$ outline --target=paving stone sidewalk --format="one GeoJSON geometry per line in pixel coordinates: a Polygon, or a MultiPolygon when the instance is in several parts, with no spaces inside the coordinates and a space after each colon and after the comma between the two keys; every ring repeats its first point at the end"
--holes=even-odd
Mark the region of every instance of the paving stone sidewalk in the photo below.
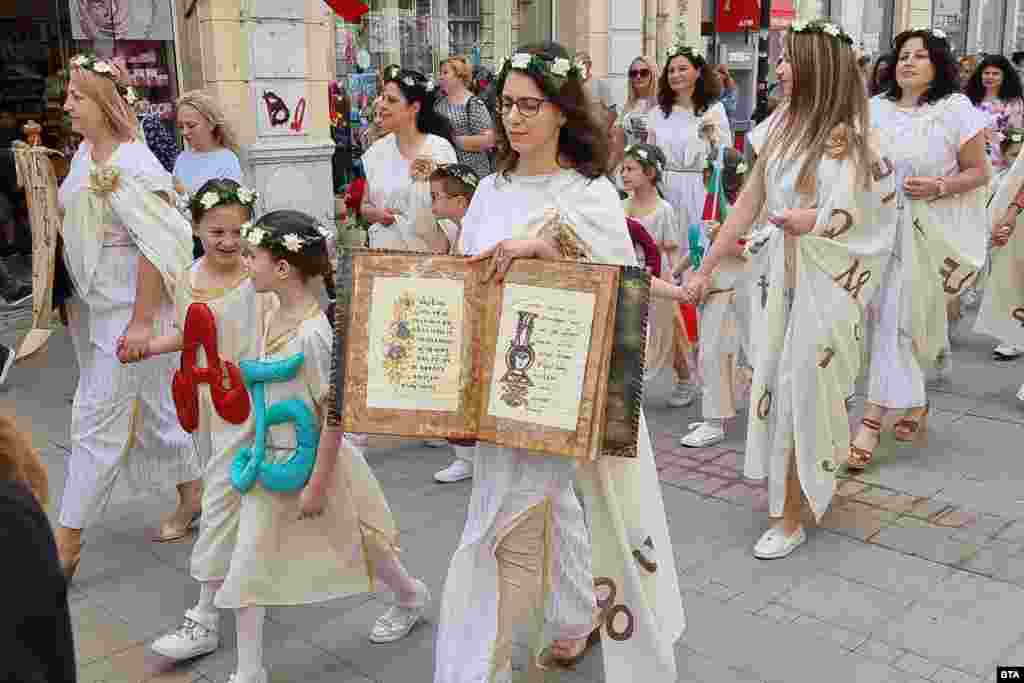
{"type": "MultiPolygon", "coordinates": [[[[995,680],[995,664],[1024,664],[1024,480],[1024,413],[1013,398],[1024,376],[1024,363],[991,362],[991,341],[962,332],[956,338],[953,376],[933,392],[929,444],[919,449],[884,440],[874,465],[861,476],[843,479],[833,508],[809,534],[809,542],[788,559],[764,563],[753,558],[749,548],[766,527],[767,494],[764,485],[742,479],[743,420],[730,425],[728,441],[708,449],[684,449],[677,441],[699,414],[699,406],[677,411],[664,406],[669,387],[658,382],[648,391],[648,413],[689,627],[676,649],[680,681],[710,683],[799,683],[815,681],[882,683],[956,683],[995,680]]],[[[82,564],[71,595],[81,682],[194,681],[223,683],[234,669],[234,618],[224,615],[222,649],[185,666],[173,667],[147,651],[153,637],[175,626],[197,595],[187,571],[191,542],[157,545],[144,541],[144,531],[171,508],[171,498],[136,497],[118,487],[102,524],[89,532],[82,564]]],[[[362,596],[315,606],[271,610],[266,629],[267,659],[273,681],[429,683],[438,606],[433,604],[426,622],[401,643],[374,647],[365,638],[371,623],[387,606],[388,596],[362,596]]],[[[406,562],[439,596],[447,566],[462,528],[470,485],[434,485],[431,475],[449,462],[450,451],[408,444],[371,450],[368,456],[398,517],[406,562]]],[[[30,429],[50,468],[52,497],[59,502],[68,452],[69,395],[76,377],[68,339],[58,332],[47,356],[16,366],[0,396],[0,411],[13,412],[30,429]]],[[[603,680],[598,656],[590,656],[575,672],[548,679],[571,683],[603,680]]]]}

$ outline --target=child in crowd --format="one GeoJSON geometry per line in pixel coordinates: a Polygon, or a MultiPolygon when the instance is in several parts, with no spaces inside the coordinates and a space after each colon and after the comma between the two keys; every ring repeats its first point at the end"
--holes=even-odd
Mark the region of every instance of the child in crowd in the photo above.
{"type": "MultiPolygon", "coordinates": [[[[232,251],[222,242],[209,245],[237,255],[244,244],[248,260],[246,287],[253,291],[252,320],[241,329],[250,341],[237,373],[225,364],[221,370],[236,381],[244,376],[249,396],[249,413],[234,440],[224,439],[204,471],[205,499],[210,501],[193,557],[193,573],[202,583],[199,603],[187,612],[183,627],[153,643],[154,651],[182,660],[217,648],[218,608],[236,609],[238,665],[231,683],[267,683],[263,660],[263,625],[267,606],[310,604],[374,590],[376,578],[396,592],[397,604],[376,622],[369,638],[374,642],[391,642],[405,636],[419,620],[430,599],[426,585],[408,575],[394,553],[397,530],[380,486],[359,450],[330,429],[319,439],[329,391],[332,331],[308,280],[321,276],[329,292],[334,286],[326,243],[329,232],[308,215],[295,211],[274,211],[252,224],[234,224],[230,236],[237,248],[232,251]]],[[[151,344],[153,352],[173,349],[172,340],[160,339],[151,344]]],[[[179,345],[188,353],[190,308],[179,345]]],[[[222,333],[231,315],[221,315],[217,326],[222,333]]],[[[214,410],[227,412],[214,400],[214,410]]]]}
{"type": "MultiPolygon", "coordinates": [[[[450,255],[462,255],[464,251],[461,239],[462,223],[480,179],[470,166],[462,164],[449,164],[438,167],[430,176],[430,187],[433,213],[436,219],[449,219],[456,227],[456,235],[450,235],[450,255]]],[[[471,449],[474,442],[462,442],[439,440],[428,442],[428,445],[440,447],[450,443],[455,451],[456,457],[449,466],[435,473],[434,478],[438,483],[453,483],[471,478],[473,470],[471,449]]]]}
{"type": "MultiPolygon", "coordinates": [[[[749,274],[745,264],[738,259],[722,263],[715,273],[714,282],[700,310],[700,347],[698,353],[698,365],[702,388],[702,412],[704,420],[690,425],[691,431],[680,439],[681,445],[694,448],[707,447],[724,441],[726,420],[736,416],[738,374],[740,351],[749,352],[749,274]]],[[[741,154],[732,148],[727,147],[722,150],[719,169],[710,169],[705,175],[709,194],[705,214],[709,244],[716,240],[720,226],[725,221],[732,203],[741,189],[746,166],[741,154]]],[[[735,247],[733,255],[739,257],[744,249],[742,239],[735,247]]],[[[744,375],[752,376],[747,370],[744,375]]]]}
{"type": "MultiPolygon", "coordinates": [[[[990,202],[1004,185],[1008,176],[1024,145],[1024,129],[1011,128],[1006,131],[1000,144],[1000,152],[1005,164],[994,176],[990,185],[990,202]]],[[[991,267],[990,263],[979,272],[973,285],[965,290],[962,296],[963,304],[968,307],[980,303],[981,295],[984,289],[985,281],[990,272],[991,267]]],[[[1024,346],[1003,341],[993,349],[993,359],[1002,361],[1015,359],[1024,354],[1024,346]]],[[[990,246],[1001,247],[1007,244],[1009,237],[1007,229],[1001,226],[993,234],[990,246]]]]}
{"type": "MultiPolygon", "coordinates": [[[[678,230],[675,210],[660,194],[658,188],[666,163],[664,154],[658,147],[648,144],[637,144],[625,149],[621,175],[624,188],[629,194],[623,205],[627,217],[641,224],[655,242],[661,257],[660,272],[666,280],[675,267],[679,255],[678,230]]],[[[685,393],[685,401],[671,404],[676,407],[688,406],[697,396],[697,388],[690,380],[690,374],[685,355],[688,342],[680,337],[681,326],[675,321],[679,313],[677,302],[666,298],[652,298],[646,364],[649,378],[665,368],[673,367],[680,383],[686,383],[690,390],[685,393]]]]}

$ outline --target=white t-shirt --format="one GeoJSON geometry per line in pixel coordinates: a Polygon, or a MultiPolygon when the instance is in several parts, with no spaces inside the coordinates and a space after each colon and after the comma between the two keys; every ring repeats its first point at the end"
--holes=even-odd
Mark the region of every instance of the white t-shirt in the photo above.
{"type": "Polygon", "coordinates": [[[243,183],[243,175],[238,156],[228,148],[220,148],[209,152],[198,152],[191,150],[185,150],[176,159],[173,172],[174,177],[181,181],[190,195],[194,195],[202,186],[206,182],[212,179],[225,178],[243,183]]]}

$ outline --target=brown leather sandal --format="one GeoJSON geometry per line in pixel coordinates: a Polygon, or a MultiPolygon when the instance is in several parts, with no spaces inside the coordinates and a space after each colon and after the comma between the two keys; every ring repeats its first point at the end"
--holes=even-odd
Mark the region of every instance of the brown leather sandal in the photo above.
{"type": "Polygon", "coordinates": [[[576,655],[566,658],[559,658],[554,656],[552,652],[552,646],[548,646],[537,656],[536,661],[537,666],[543,670],[566,671],[572,671],[584,658],[593,645],[600,641],[600,627],[598,626],[589,635],[585,640],[580,650],[576,655]]]}
{"type": "Polygon", "coordinates": [[[926,403],[923,409],[917,408],[912,409],[902,418],[894,424],[894,438],[901,442],[916,442],[922,440],[926,435],[926,429],[927,417],[930,411],[930,404],[926,403]]]}
{"type": "Polygon", "coordinates": [[[158,528],[152,531],[149,540],[156,543],[164,543],[177,541],[185,538],[191,535],[192,531],[197,528],[201,515],[201,511],[195,513],[189,521],[183,524],[172,517],[163,521],[158,528]]]}
{"type": "MultiPolygon", "coordinates": [[[[862,471],[871,463],[873,456],[873,450],[868,450],[855,446],[851,443],[849,450],[847,461],[847,469],[854,471],[862,471]]],[[[863,418],[860,423],[869,430],[878,433],[882,427],[881,422],[872,418],[863,418]]]]}

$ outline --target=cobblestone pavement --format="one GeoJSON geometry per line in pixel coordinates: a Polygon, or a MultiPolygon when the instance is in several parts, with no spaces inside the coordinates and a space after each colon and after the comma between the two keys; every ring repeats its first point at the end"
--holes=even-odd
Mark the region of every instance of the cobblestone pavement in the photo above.
{"type": "MultiPolygon", "coordinates": [[[[648,390],[648,411],[689,626],[677,649],[679,680],[707,683],[768,682],[962,683],[994,680],[996,664],[1024,664],[1024,457],[1024,412],[1013,397],[1024,378],[1024,362],[990,361],[992,342],[965,331],[957,333],[952,378],[933,391],[927,446],[919,449],[884,439],[875,464],[860,477],[844,479],[832,509],[809,534],[809,542],[788,559],[760,563],[749,550],[766,525],[766,488],[742,478],[743,419],[730,426],[728,441],[710,449],[685,449],[677,441],[699,414],[699,405],[678,411],[665,407],[668,386],[657,385],[648,390]]],[[[198,593],[187,572],[191,542],[157,545],[144,541],[144,529],[171,508],[171,498],[135,497],[118,488],[102,525],[88,532],[85,554],[71,595],[79,668],[82,682],[226,681],[234,666],[232,618],[225,616],[221,650],[184,667],[170,667],[146,649],[153,637],[175,626],[198,593]]],[[[370,645],[365,635],[389,597],[363,596],[315,606],[271,610],[266,630],[267,660],[273,681],[417,683],[431,681],[437,605],[408,639],[394,645],[370,645]]],[[[368,455],[400,523],[405,561],[438,594],[464,520],[470,484],[436,485],[430,475],[448,462],[451,453],[406,442],[374,446],[368,455]]],[[[58,332],[46,357],[16,366],[0,399],[0,409],[15,412],[33,434],[50,468],[52,497],[59,501],[68,451],[69,396],[76,378],[67,337],[58,332]]],[[[560,681],[601,681],[599,657],[592,656],[560,681]]],[[[0,341],[11,342],[15,335],[8,329],[0,341]]]]}

